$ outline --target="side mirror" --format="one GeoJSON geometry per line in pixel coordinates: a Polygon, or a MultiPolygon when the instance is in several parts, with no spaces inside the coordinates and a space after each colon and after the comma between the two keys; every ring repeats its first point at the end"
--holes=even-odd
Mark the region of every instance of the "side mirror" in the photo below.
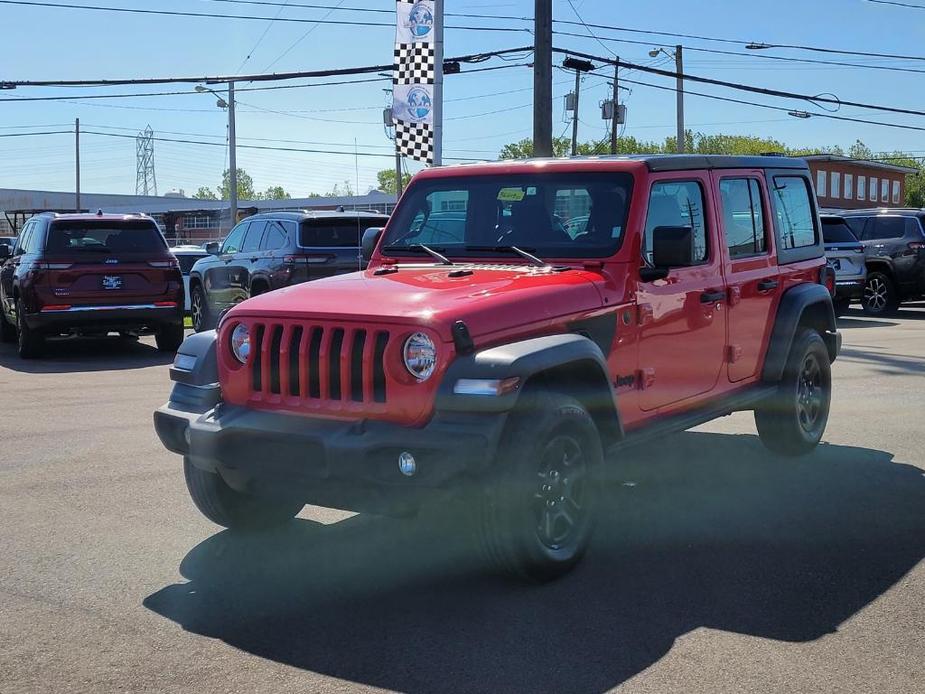
{"type": "Polygon", "coordinates": [[[5,260],[12,256],[12,250],[8,244],[0,244],[0,260],[5,260]]]}
{"type": "Polygon", "coordinates": [[[364,262],[369,262],[382,234],[384,227],[374,227],[366,229],[362,237],[361,248],[361,254],[364,262]]]}
{"type": "Polygon", "coordinates": [[[694,240],[692,226],[662,226],[654,229],[653,234],[652,260],[655,267],[663,268],[686,267],[693,265],[694,253],[694,240]]]}
{"type": "Polygon", "coordinates": [[[205,248],[206,252],[212,255],[218,255],[220,251],[220,247],[218,242],[213,241],[206,244],[205,248]]]}

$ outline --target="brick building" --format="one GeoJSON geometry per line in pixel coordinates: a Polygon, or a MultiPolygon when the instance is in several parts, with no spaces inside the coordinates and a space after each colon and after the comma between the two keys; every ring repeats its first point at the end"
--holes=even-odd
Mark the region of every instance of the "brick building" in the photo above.
{"type": "Polygon", "coordinates": [[[863,161],[835,155],[821,154],[804,157],[811,171],[820,207],[832,209],[852,209],[878,207],[905,207],[906,176],[917,173],[917,169],[873,161],[863,161]]]}

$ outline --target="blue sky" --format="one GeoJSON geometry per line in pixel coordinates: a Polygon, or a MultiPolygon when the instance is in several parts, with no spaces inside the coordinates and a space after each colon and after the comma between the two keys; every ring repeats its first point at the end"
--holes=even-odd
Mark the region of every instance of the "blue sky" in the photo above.
{"type": "MultiPolygon", "coordinates": [[[[393,31],[390,27],[358,27],[137,15],[0,5],[4,28],[4,80],[139,77],[319,69],[391,63],[393,31]]],[[[859,0],[693,1],[571,0],[585,22],[775,43],[803,44],[925,56],[925,12],[859,0]]],[[[311,148],[390,152],[380,121],[388,80],[376,84],[238,93],[238,144],[311,148]]],[[[0,133],[69,129],[77,116],[85,130],[131,135],[149,124],[163,137],[224,143],[226,117],[209,94],[107,100],[0,104],[0,133]]],[[[739,51],[738,47],[684,38],[687,73],[811,94],[832,93],[843,99],[920,109],[924,74],[784,62],[695,52],[694,46],[739,51]]],[[[504,143],[531,136],[531,70],[518,65],[501,70],[446,77],[445,156],[493,159],[504,143]]],[[[695,131],[767,135],[794,146],[849,145],[858,138],[876,150],[924,151],[923,133],[821,119],[797,120],[782,113],[689,96],[686,103],[687,125],[695,131]]],[[[375,171],[391,166],[391,159],[239,149],[238,164],[253,176],[257,190],[280,184],[295,196],[328,191],[346,179],[363,192],[375,183],[375,171]]],[[[73,138],[62,134],[0,138],[0,187],[70,190],[73,186],[73,138]]],[[[216,187],[227,162],[225,147],[157,142],[155,158],[159,193],[180,187],[190,194],[201,185],[216,187]]],[[[93,192],[135,192],[135,141],[89,134],[82,138],[82,189],[93,192]]],[[[624,134],[658,141],[674,132],[674,94],[627,84],[632,90],[621,95],[629,110],[624,134]]],[[[532,44],[529,22],[447,18],[447,24],[519,27],[523,32],[446,30],[446,56],[532,44]]],[[[629,62],[652,63],[648,50],[677,40],[594,29],[597,36],[641,41],[645,44],[606,41],[606,48],[591,37],[556,37],[555,45],[605,56],[608,48],[629,62]]],[[[274,17],[280,8],[232,4],[210,0],[161,0],[153,4],[133,0],[101,0],[87,4],[274,17]]],[[[590,75],[583,82],[580,138],[600,138],[606,128],[597,104],[609,91],[605,77],[590,75]]],[[[531,0],[451,0],[446,11],[532,17],[531,0]]],[[[26,88],[0,92],[0,97],[189,89],[189,87],[97,89],[26,88]]],[[[925,69],[925,62],[831,56],[775,49],[764,54],[925,69]]],[[[573,79],[560,70],[555,71],[553,117],[556,134],[571,132],[562,115],[562,98],[573,79]]],[[[733,93],[722,88],[690,85],[690,89],[792,108],[815,110],[799,102],[733,93]]],[[[925,118],[885,114],[845,107],[840,114],[924,126],[925,118]]],[[[283,7],[280,18],[322,19],[328,11],[283,7]]],[[[393,16],[335,12],[329,18],[392,21],[393,16]]],[[[577,19],[567,0],[554,0],[555,19],[577,19]]],[[[392,9],[395,3],[370,0],[346,0],[345,6],[392,9]]],[[[636,73],[625,77],[671,86],[672,79],[636,73]]],[[[558,26],[563,30],[586,35],[581,26],[558,26]]]]}

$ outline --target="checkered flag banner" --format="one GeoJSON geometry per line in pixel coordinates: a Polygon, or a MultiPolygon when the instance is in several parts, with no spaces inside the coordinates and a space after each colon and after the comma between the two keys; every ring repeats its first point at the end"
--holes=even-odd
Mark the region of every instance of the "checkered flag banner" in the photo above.
{"type": "Polygon", "coordinates": [[[442,41],[438,41],[439,25],[438,0],[398,0],[396,38],[394,53],[393,88],[393,104],[392,108],[396,147],[399,154],[427,164],[439,163],[436,144],[441,124],[435,121],[437,95],[442,92],[442,41]]]}

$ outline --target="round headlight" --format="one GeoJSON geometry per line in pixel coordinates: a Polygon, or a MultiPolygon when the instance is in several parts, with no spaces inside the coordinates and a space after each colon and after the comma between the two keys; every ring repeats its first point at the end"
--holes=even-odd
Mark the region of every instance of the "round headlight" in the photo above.
{"type": "Polygon", "coordinates": [[[423,381],[428,379],[434,372],[436,365],[436,348],[432,340],[426,335],[422,333],[415,333],[406,340],[403,351],[404,362],[409,372],[417,379],[423,381]]]}
{"type": "Polygon", "coordinates": [[[231,350],[236,359],[243,364],[247,361],[250,351],[250,337],[248,328],[243,324],[238,324],[233,330],[231,336],[231,350]]]}

